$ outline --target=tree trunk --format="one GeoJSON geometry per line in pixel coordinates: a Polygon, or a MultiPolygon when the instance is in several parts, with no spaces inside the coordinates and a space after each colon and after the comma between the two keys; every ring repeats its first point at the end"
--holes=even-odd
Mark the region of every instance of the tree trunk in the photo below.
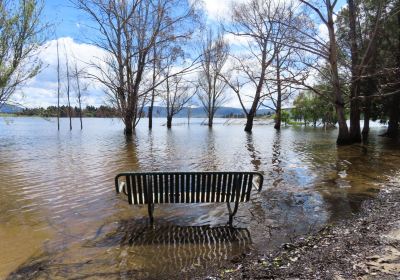
{"type": "Polygon", "coordinates": [[[247,132],[251,132],[252,130],[253,125],[254,115],[251,111],[247,116],[247,120],[246,125],[244,130],[247,132]]]}
{"type": "Polygon", "coordinates": [[[364,123],[362,133],[363,142],[367,142],[370,128],[369,129],[370,115],[371,107],[371,103],[369,99],[367,99],[366,101],[365,99],[364,110],[364,123]]]}
{"type": "Polygon", "coordinates": [[[281,107],[280,103],[278,106],[278,103],[280,98],[278,97],[277,107],[276,110],[275,119],[275,123],[274,127],[276,130],[280,130],[281,126],[281,107]]]}
{"type": "Polygon", "coordinates": [[[172,116],[168,116],[167,119],[167,127],[169,130],[172,126],[172,116]]]}
{"type": "Polygon", "coordinates": [[[281,108],[282,98],[280,74],[280,66],[279,55],[277,55],[277,97],[276,110],[275,119],[275,123],[274,127],[276,130],[280,130],[281,126],[281,108]]]}
{"type": "MultiPolygon", "coordinates": [[[[389,120],[387,132],[386,131],[385,136],[392,138],[398,138],[399,122],[400,118],[399,114],[400,108],[400,95],[398,94],[397,94],[391,97],[391,99],[389,113],[389,120]]],[[[398,33],[399,39],[397,53],[397,65],[400,70],[400,14],[399,12],[397,16],[398,22],[398,33]]]]}
{"type": "Polygon", "coordinates": [[[60,89],[61,85],[60,80],[60,63],[59,50],[59,46],[58,37],[57,40],[57,46],[56,44],[57,50],[57,86],[58,84],[57,91],[57,122],[58,130],[60,130],[60,89]]]}
{"type": "Polygon", "coordinates": [[[154,91],[153,89],[151,101],[148,111],[148,117],[149,121],[148,126],[151,131],[152,127],[153,114],[154,102],[154,91]]]}
{"type": "MultiPolygon", "coordinates": [[[[358,99],[352,99],[350,103],[350,141],[354,143],[356,143],[361,142],[361,138],[360,117],[360,112],[359,103],[358,99]]],[[[353,96],[359,96],[357,95],[359,94],[355,95],[353,96]]]]}
{"type": "Polygon", "coordinates": [[[78,93],[79,112],[80,124],[81,131],[83,129],[82,114],[82,106],[81,97],[80,80],[79,75],[80,75],[77,69],[77,66],[75,61],[75,69],[76,81],[78,93]]]}
{"type": "Polygon", "coordinates": [[[333,16],[333,11],[330,6],[328,9],[328,24],[327,24],[329,35],[329,45],[330,49],[329,58],[329,62],[331,67],[332,77],[332,84],[334,93],[335,107],[337,115],[338,120],[339,130],[337,141],[337,145],[346,145],[351,143],[349,135],[349,132],[345,116],[345,109],[343,97],[341,90],[339,78],[337,61],[338,59],[338,54],[335,34],[333,16]]]}
{"type": "Polygon", "coordinates": [[[213,125],[213,117],[212,112],[209,112],[208,119],[208,127],[210,127],[210,129],[213,125]]]}
{"type": "Polygon", "coordinates": [[[67,61],[67,96],[68,108],[69,122],[70,130],[72,130],[72,113],[70,99],[70,79],[69,72],[68,67],[69,69],[68,63],[68,59],[67,61]]]}
{"type": "Polygon", "coordinates": [[[126,136],[130,136],[133,135],[133,117],[131,113],[126,113],[124,117],[124,121],[125,125],[124,133],[126,136]]]}
{"type": "Polygon", "coordinates": [[[399,128],[400,115],[399,117],[400,105],[400,95],[396,94],[398,95],[394,95],[391,99],[389,113],[389,120],[387,132],[385,134],[386,137],[395,138],[399,137],[398,136],[399,128]]]}
{"type": "MultiPolygon", "coordinates": [[[[363,112],[364,114],[364,124],[363,128],[362,133],[363,142],[367,142],[370,128],[369,126],[371,111],[371,100],[367,97],[364,102],[364,108],[363,112]]],[[[367,82],[367,89],[365,93],[366,96],[373,95],[376,91],[376,85],[374,79],[375,78],[369,77],[366,82],[367,82]]],[[[371,65],[371,67],[369,73],[372,77],[373,72],[374,74],[376,69],[375,59],[374,61],[371,65]]]]}
{"type": "Polygon", "coordinates": [[[79,101],[79,111],[80,123],[81,131],[83,129],[82,114],[81,101],[79,101]]]}
{"type": "Polygon", "coordinates": [[[156,78],[156,48],[157,47],[153,46],[153,66],[152,81],[152,85],[153,87],[151,95],[151,101],[150,106],[148,112],[148,117],[149,121],[148,126],[150,130],[152,129],[153,111],[155,95],[155,87],[154,89],[156,78]]]}
{"type": "Polygon", "coordinates": [[[358,68],[358,48],[356,34],[356,8],[353,0],[348,0],[349,16],[349,24],[350,30],[349,35],[351,43],[351,74],[352,72],[350,91],[351,91],[350,110],[350,141],[355,142],[361,142],[360,116],[359,99],[358,101],[359,91],[359,82],[360,80],[358,68]]]}
{"type": "Polygon", "coordinates": [[[345,117],[345,112],[344,103],[340,103],[338,102],[335,106],[336,111],[338,120],[339,132],[337,140],[337,144],[340,145],[346,145],[351,144],[351,140],[349,136],[348,126],[347,125],[345,117]]]}

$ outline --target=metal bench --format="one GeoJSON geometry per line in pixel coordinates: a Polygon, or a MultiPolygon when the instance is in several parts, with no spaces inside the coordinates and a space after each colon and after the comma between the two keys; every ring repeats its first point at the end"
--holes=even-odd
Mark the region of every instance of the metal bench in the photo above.
{"type": "Polygon", "coordinates": [[[263,174],[256,172],[146,172],[127,172],[118,174],[115,179],[116,192],[119,193],[123,192],[128,198],[129,204],[139,205],[143,205],[147,204],[150,223],[153,224],[154,204],[171,203],[227,203],[229,214],[229,224],[231,225],[234,216],[238,209],[239,202],[246,202],[250,200],[251,191],[255,186],[258,192],[261,190],[263,182],[263,174]],[[232,210],[231,203],[235,203],[232,210]]]}

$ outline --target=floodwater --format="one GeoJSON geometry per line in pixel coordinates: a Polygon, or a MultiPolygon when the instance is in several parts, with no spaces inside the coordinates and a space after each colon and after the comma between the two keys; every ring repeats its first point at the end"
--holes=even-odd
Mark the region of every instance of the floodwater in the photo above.
{"type": "Polygon", "coordinates": [[[22,277],[21,279],[72,279],[105,278],[109,279],[166,278],[182,275],[206,274],[209,269],[238,259],[252,250],[267,252],[299,235],[314,231],[328,223],[349,217],[358,211],[364,200],[373,198],[383,185],[400,177],[400,144],[378,136],[386,128],[376,127],[372,129],[369,144],[336,148],[335,141],[337,131],[308,128],[283,128],[279,134],[269,125],[256,125],[252,134],[246,134],[241,125],[219,119],[213,130],[199,124],[204,120],[192,119],[189,127],[182,118],[175,120],[176,125],[169,131],[164,125],[165,121],[158,118],[152,132],[148,131],[146,119],[141,121],[133,139],[123,137],[123,125],[117,119],[85,119],[83,132],[78,129],[78,120],[74,120],[74,128],[70,133],[66,119],[62,119],[61,132],[57,132],[55,119],[27,118],[0,118],[0,279],[22,277]],[[126,171],[261,171],[265,179],[261,193],[253,193],[251,201],[241,205],[234,221],[235,228],[226,227],[228,216],[225,204],[166,204],[155,206],[155,227],[148,226],[146,206],[130,206],[122,195],[115,195],[114,178],[117,173],[126,171]]]}

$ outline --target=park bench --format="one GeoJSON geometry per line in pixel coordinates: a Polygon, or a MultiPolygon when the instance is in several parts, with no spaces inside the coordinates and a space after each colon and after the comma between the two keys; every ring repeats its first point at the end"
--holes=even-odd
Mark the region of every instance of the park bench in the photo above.
{"type": "Polygon", "coordinates": [[[263,180],[263,174],[256,172],[146,172],[127,172],[118,174],[115,178],[115,185],[117,194],[123,192],[128,198],[129,204],[138,205],[147,205],[150,222],[153,225],[153,220],[154,204],[173,203],[227,203],[229,214],[229,224],[231,225],[234,216],[238,209],[239,202],[246,202],[250,200],[251,192],[254,186],[257,191],[261,191],[263,180]],[[235,204],[232,210],[231,203],[235,204]]]}

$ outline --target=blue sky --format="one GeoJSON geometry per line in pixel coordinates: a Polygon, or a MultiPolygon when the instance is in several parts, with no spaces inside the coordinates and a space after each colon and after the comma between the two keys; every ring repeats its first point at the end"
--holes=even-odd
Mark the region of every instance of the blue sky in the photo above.
{"type": "MultiPolygon", "coordinates": [[[[87,17],[84,13],[74,8],[72,3],[67,0],[45,0],[44,17],[44,21],[52,23],[55,33],[51,35],[45,48],[40,55],[46,67],[40,74],[31,81],[13,97],[13,101],[27,107],[48,106],[57,104],[56,94],[57,90],[57,76],[56,67],[57,63],[56,46],[56,37],[58,38],[61,49],[72,55],[77,58],[78,63],[81,67],[85,67],[84,62],[89,62],[98,57],[103,55],[102,51],[92,45],[85,43],[89,33],[85,27],[88,24],[87,17]]],[[[233,0],[203,0],[205,13],[208,17],[208,24],[214,24],[219,16],[229,14],[229,8],[233,0]]],[[[93,105],[98,106],[107,103],[107,98],[100,86],[91,82],[88,91],[84,100],[85,105],[93,105]]],[[[241,107],[235,97],[232,97],[226,106],[241,107]]],[[[338,4],[338,8],[342,7],[346,2],[346,0],[339,0],[338,4]]],[[[243,2],[247,0],[235,0],[243,2]]]]}
{"type": "Polygon", "coordinates": [[[71,37],[77,39],[81,37],[80,30],[78,24],[85,21],[85,18],[83,14],[72,6],[72,4],[67,0],[45,0],[44,16],[46,21],[54,24],[54,28],[56,33],[58,37],[71,37]]]}

